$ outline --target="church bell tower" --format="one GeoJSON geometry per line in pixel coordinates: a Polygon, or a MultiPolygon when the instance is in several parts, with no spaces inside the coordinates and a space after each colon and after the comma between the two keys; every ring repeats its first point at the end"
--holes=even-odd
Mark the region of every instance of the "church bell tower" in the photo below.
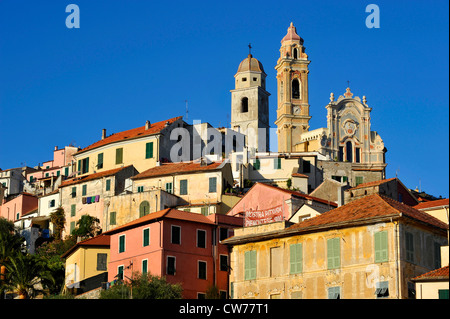
{"type": "Polygon", "coordinates": [[[308,98],[308,66],[310,62],[303,46],[303,39],[298,35],[292,21],[286,34],[281,41],[280,57],[275,68],[277,71],[277,79],[278,97],[277,118],[275,122],[277,126],[278,144],[278,152],[285,153],[307,151],[307,145],[301,142],[301,134],[309,130],[309,119],[310,121],[308,98]]]}

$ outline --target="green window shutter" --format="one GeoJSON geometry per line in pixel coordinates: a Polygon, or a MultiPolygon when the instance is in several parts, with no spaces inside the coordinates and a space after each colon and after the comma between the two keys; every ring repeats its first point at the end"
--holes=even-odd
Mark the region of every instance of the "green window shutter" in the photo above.
{"type": "Polygon", "coordinates": [[[249,280],[250,278],[250,255],[251,251],[249,251],[245,252],[244,268],[245,274],[244,273],[245,280],[249,280]]]}
{"type": "Polygon", "coordinates": [[[142,217],[148,214],[149,214],[150,206],[149,202],[147,201],[143,201],[140,205],[139,209],[140,215],[138,216],[142,217]]]}
{"type": "Polygon", "coordinates": [[[110,212],[110,225],[116,225],[116,212],[110,212]]]}
{"type": "Polygon", "coordinates": [[[76,197],[76,187],[72,187],[72,193],[71,191],[72,198],[76,197]]]}
{"type": "Polygon", "coordinates": [[[439,299],[449,299],[449,289],[441,289],[439,290],[438,291],[439,299]]]}
{"type": "Polygon", "coordinates": [[[255,159],[254,164],[253,163],[254,170],[260,170],[260,161],[259,159],[255,159]]]}
{"type": "Polygon", "coordinates": [[[98,154],[98,159],[97,168],[99,169],[103,168],[103,153],[99,153],[101,154],[98,154]]]}
{"type": "Polygon", "coordinates": [[[173,184],[171,183],[166,183],[165,188],[166,186],[166,192],[171,193],[173,193],[173,184]]]}
{"type": "Polygon", "coordinates": [[[110,191],[111,185],[111,181],[112,180],[108,179],[106,181],[106,191],[110,191]]]}
{"type": "Polygon", "coordinates": [[[205,216],[209,215],[208,214],[208,207],[201,207],[201,214],[205,216]]]}
{"type": "Polygon", "coordinates": [[[187,195],[188,193],[188,181],[186,180],[180,180],[180,195],[187,195]]]}
{"type": "Polygon", "coordinates": [[[70,224],[70,235],[75,228],[75,223],[73,220],[70,224]]]}
{"type": "Polygon", "coordinates": [[[281,169],[281,158],[275,158],[274,161],[274,169],[281,169]]]}
{"type": "Polygon", "coordinates": [[[76,214],[76,206],[77,205],[73,204],[71,206],[71,217],[74,217],[76,214]]]}
{"type": "Polygon", "coordinates": [[[120,237],[119,235],[119,253],[121,253],[125,251],[125,235],[121,235],[120,237]]]}
{"type": "Polygon", "coordinates": [[[149,245],[149,240],[150,240],[149,236],[150,234],[150,230],[151,229],[147,228],[143,230],[143,245],[144,247],[149,245]]]}
{"type": "Polygon", "coordinates": [[[122,164],[123,162],[123,148],[117,148],[116,151],[116,162],[114,163],[118,164],[122,164]]]}
{"type": "Polygon", "coordinates": [[[88,173],[89,171],[89,157],[85,158],[83,161],[83,165],[82,163],[83,168],[82,173],[88,173]]]}
{"type": "Polygon", "coordinates": [[[148,142],[150,143],[146,143],[146,153],[145,157],[146,159],[151,158],[153,158],[153,142],[148,142]]]}
{"type": "Polygon", "coordinates": [[[340,238],[333,238],[327,240],[327,253],[328,269],[335,269],[340,267],[340,238]]]}
{"type": "Polygon", "coordinates": [[[257,254],[256,250],[255,250],[251,251],[250,265],[251,267],[250,273],[251,279],[256,279],[257,265],[257,254]]]}
{"type": "Polygon", "coordinates": [[[290,245],[290,273],[293,274],[301,273],[302,271],[302,245],[303,244],[299,243],[298,244],[294,244],[290,245]]]}
{"type": "Polygon", "coordinates": [[[383,232],[379,232],[375,233],[374,237],[375,241],[375,262],[379,263],[380,262],[384,262],[388,261],[388,235],[387,231],[381,231],[383,232]]]}
{"type": "Polygon", "coordinates": [[[69,174],[69,167],[65,167],[65,171],[64,175],[67,177],[69,174]]]}
{"type": "Polygon", "coordinates": [[[355,186],[359,186],[358,185],[363,183],[363,177],[361,176],[357,176],[355,177],[356,181],[355,180],[356,184],[355,186]]]}
{"type": "Polygon", "coordinates": [[[213,193],[217,191],[217,179],[216,177],[212,177],[210,178],[209,179],[209,193],[213,193]]]}
{"type": "Polygon", "coordinates": [[[142,260],[142,273],[145,274],[148,272],[148,260],[142,260]]]}
{"type": "Polygon", "coordinates": [[[82,188],[82,196],[85,196],[87,193],[87,185],[83,185],[82,188]]]}
{"type": "Polygon", "coordinates": [[[329,287],[328,290],[328,299],[340,299],[340,287],[329,287]]]}
{"type": "Polygon", "coordinates": [[[82,172],[82,161],[80,160],[78,160],[78,163],[77,170],[79,173],[80,175],[82,172]]]}

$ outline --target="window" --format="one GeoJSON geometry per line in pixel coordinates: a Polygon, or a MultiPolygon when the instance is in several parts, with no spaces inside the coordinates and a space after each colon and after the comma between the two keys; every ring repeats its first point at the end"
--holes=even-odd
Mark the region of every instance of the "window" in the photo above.
{"type": "Polygon", "coordinates": [[[150,210],[150,205],[148,201],[142,201],[139,207],[139,216],[142,217],[148,214],[149,214],[150,210]]]}
{"type": "Polygon", "coordinates": [[[327,240],[327,255],[328,269],[336,269],[340,267],[340,238],[333,238],[327,240]]]}
{"type": "Polygon", "coordinates": [[[146,143],[146,147],[145,156],[146,159],[153,158],[153,142],[148,142],[150,143],[146,143]]]}
{"type": "Polygon", "coordinates": [[[106,271],[107,269],[107,254],[105,253],[97,253],[97,268],[96,270],[102,271],[106,271]]]}
{"type": "Polygon", "coordinates": [[[255,159],[255,160],[253,164],[253,169],[256,170],[260,170],[260,161],[259,159],[255,159]]]}
{"type": "Polygon", "coordinates": [[[405,233],[406,245],[406,261],[410,262],[414,262],[414,238],[412,233],[407,232],[405,233]]]}
{"type": "Polygon", "coordinates": [[[387,262],[388,260],[388,235],[387,231],[383,231],[375,233],[374,237],[375,245],[375,261],[376,263],[383,262],[387,262]]]}
{"type": "Polygon", "coordinates": [[[173,185],[170,181],[170,183],[166,183],[165,186],[166,193],[167,192],[172,194],[173,192],[173,185]]]}
{"type": "Polygon", "coordinates": [[[201,213],[202,215],[207,216],[208,214],[208,207],[206,206],[202,207],[201,208],[201,213]]]}
{"type": "Polygon", "coordinates": [[[65,167],[64,171],[64,175],[67,177],[69,174],[69,167],[65,167]]]}
{"type": "Polygon", "coordinates": [[[200,248],[206,248],[206,231],[204,230],[197,230],[197,247],[200,248]]]}
{"type": "Polygon", "coordinates": [[[149,246],[150,242],[150,230],[151,229],[147,228],[143,230],[143,247],[149,246]]]}
{"type": "Polygon", "coordinates": [[[207,263],[204,261],[198,261],[198,279],[207,279],[207,273],[206,275],[207,269],[207,263]]]}
{"type": "Polygon", "coordinates": [[[209,193],[212,193],[217,192],[217,178],[215,177],[210,177],[209,180],[209,193]]]}
{"type": "Polygon", "coordinates": [[[252,250],[250,251],[246,251],[245,254],[245,262],[244,269],[245,273],[244,276],[245,280],[251,280],[256,279],[257,263],[257,254],[256,250],[252,250]]]}
{"type": "Polygon", "coordinates": [[[328,290],[328,299],[340,299],[340,287],[329,287],[328,290]]]}
{"type": "Polygon", "coordinates": [[[244,77],[242,79],[243,82],[247,81],[247,79],[248,78],[244,77]]]}
{"type": "Polygon", "coordinates": [[[98,156],[97,163],[97,167],[98,169],[102,169],[103,167],[103,153],[99,153],[98,156]]]}
{"type": "Polygon", "coordinates": [[[56,203],[55,205],[56,201],[54,200],[55,199],[49,201],[49,208],[55,207],[56,203]]]}
{"type": "Polygon", "coordinates": [[[110,225],[116,225],[116,212],[110,212],[110,225]]]}
{"type": "Polygon", "coordinates": [[[247,97],[243,97],[241,100],[241,113],[245,113],[248,112],[248,99],[247,97]]]}
{"type": "Polygon", "coordinates": [[[75,228],[75,223],[73,220],[70,224],[70,235],[75,228]]]}
{"type": "Polygon", "coordinates": [[[255,77],[253,77],[253,81],[257,81],[257,78],[255,77]]]}
{"type": "Polygon", "coordinates": [[[296,244],[291,244],[290,247],[290,274],[297,274],[302,272],[302,246],[301,242],[296,244]]]}
{"type": "Polygon", "coordinates": [[[45,177],[49,177],[49,173],[45,173],[45,177]]]}
{"type": "Polygon", "coordinates": [[[338,159],[339,162],[342,162],[343,160],[343,147],[341,146],[339,146],[338,159]]]}
{"type": "Polygon", "coordinates": [[[76,214],[76,204],[72,204],[71,207],[71,217],[74,217],[76,214]]]}
{"type": "Polygon", "coordinates": [[[78,161],[78,171],[82,174],[88,173],[89,171],[89,157],[83,159],[78,161]]]}
{"type": "Polygon", "coordinates": [[[226,228],[220,228],[219,239],[221,241],[226,239],[227,237],[228,239],[228,229],[226,228]]]}
{"type": "Polygon", "coordinates": [[[142,273],[145,274],[148,272],[148,259],[143,259],[142,262],[142,267],[141,265],[142,271],[142,273]]]}
{"type": "Polygon", "coordinates": [[[111,181],[112,180],[108,179],[106,181],[106,191],[110,191],[111,185],[111,181]]]}
{"type": "Polygon", "coordinates": [[[360,163],[360,149],[361,148],[357,147],[355,149],[355,161],[356,163],[360,163]]]}
{"type": "Polygon", "coordinates": [[[226,255],[220,255],[220,271],[228,271],[228,256],[226,255]]]}
{"type": "Polygon", "coordinates": [[[119,253],[121,253],[125,251],[125,235],[120,235],[119,238],[119,253]]]}
{"type": "Polygon", "coordinates": [[[188,181],[186,180],[180,180],[180,195],[187,195],[188,193],[188,181]]]}
{"type": "Polygon", "coordinates": [[[379,298],[384,298],[389,297],[388,281],[383,281],[385,282],[377,282],[376,285],[376,289],[375,293],[378,299],[379,298]]]}
{"type": "Polygon", "coordinates": [[[274,161],[274,169],[281,169],[281,158],[275,158],[274,161]]]}
{"type": "Polygon", "coordinates": [[[124,266],[119,266],[118,269],[118,274],[117,278],[120,280],[123,280],[124,266]]]}
{"type": "Polygon", "coordinates": [[[123,162],[123,148],[117,148],[116,151],[116,159],[115,164],[122,164],[123,162]]]}
{"type": "Polygon", "coordinates": [[[292,84],[292,99],[299,99],[300,97],[300,84],[298,79],[293,79],[292,84]]]}
{"type": "Polygon", "coordinates": [[[437,269],[441,267],[441,245],[439,243],[435,242],[434,245],[434,268],[437,269]]]}
{"type": "Polygon", "coordinates": [[[57,175],[59,178],[60,174],[60,171],[57,171],[57,175]]]}
{"type": "Polygon", "coordinates": [[[449,289],[439,289],[438,292],[439,299],[449,299],[449,289]]]}
{"type": "Polygon", "coordinates": [[[296,59],[298,58],[298,52],[297,48],[294,48],[293,51],[293,58],[296,59]]]}
{"type": "Polygon", "coordinates": [[[138,186],[137,189],[138,194],[139,193],[144,191],[144,186],[138,186]]]}
{"type": "Polygon", "coordinates": [[[76,187],[72,187],[72,191],[71,194],[72,198],[75,198],[76,196],[76,187]]]}
{"type": "Polygon", "coordinates": [[[176,258],[172,256],[168,256],[167,259],[167,268],[166,273],[169,275],[175,275],[176,271],[176,258]]]}
{"type": "Polygon", "coordinates": [[[282,253],[282,248],[280,247],[273,247],[271,248],[270,249],[270,273],[271,277],[276,277],[281,275],[282,273],[282,265],[283,263],[279,261],[283,260],[282,253]]]}
{"type": "Polygon", "coordinates": [[[302,163],[303,161],[303,173],[309,173],[311,172],[311,168],[310,161],[303,160],[302,163]]]}
{"type": "Polygon", "coordinates": [[[349,141],[347,142],[346,143],[346,161],[349,162],[353,162],[353,147],[351,142],[349,141]]]}
{"type": "Polygon", "coordinates": [[[363,177],[361,176],[356,176],[355,179],[355,187],[363,183],[363,177]]]}
{"type": "Polygon", "coordinates": [[[87,193],[87,185],[86,184],[82,186],[82,196],[85,196],[87,193]]]}
{"type": "Polygon", "coordinates": [[[181,244],[181,227],[179,226],[172,225],[171,228],[171,243],[174,244],[181,244]]]}

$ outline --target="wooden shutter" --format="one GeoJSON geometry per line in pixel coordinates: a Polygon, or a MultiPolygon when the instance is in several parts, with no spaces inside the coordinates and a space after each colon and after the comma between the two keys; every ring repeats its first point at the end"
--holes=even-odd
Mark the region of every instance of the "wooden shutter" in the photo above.
{"type": "Polygon", "coordinates": [[[149,240],[150,240],[149,236],[150,234],[150,230],[151,229],[147,228],[143,230],[143,245],[144,247],[149,245],[149,240]]]}
{"type": "Polygon", "coordinates": [[[116,164],[122,164],[123,162],[123,148],[117,148],[116,151],[116,164]]]}
{"type": "Polygon", "coordinates": [[[110,212],[110,225],[116,225],[116,212],[110,212]]]}
{"type": "Polygon", "coordinates": [[[212,193],[217,191],[217,179],[216,177],[212,177],[210,178],[209,179],[209,193],[212,193]]]}
{"type": "Polygon", "coordinates": [[[97,168],[99,169],[103,168],[103,153],[99,153],[101,154],[98,154],[98,159],[97,168]]]}
{"type": "Polygon", "coordinates": [[[180,180],[180,195],[186,195],[188,194],[187,190],[188,186],[188,181],[186,180],[180,180]]]}
{"type": "Polygon", "coordinates": [[[149,158],[153,158],[153,142],[148,142],[150,143],[146,143],[146,154],[145,158],[147,159],[149,158]]]}
{"type": "Polygon", "coordinates": [[[327,253],[328,269],[335,269],[340,267],[340,238],[333,238],[327,240],[327,253]]]}
{"type": "Polygon", "coordinates": [[[119,253],[121,253],[125,251],[125,235],[121,235],[120,237],[119,235],[119,253]]]}
{"type": "Polygon", "coordinates": [[[71,206],[71,217],[75,216],[76,214],[76,206],[77,205],[73,204],[71,206]]]}
{"type": "Polygon", "coordinates": [[[250,255],[251,251],[247,251],[248,252],[245,252],[244,269],[245,273],[244,276],[245,280],[247,280],[251,279],[250,276],[250,255]]]}
{"type": "Polygon", "coordinates": [[[301,273],[302,271],[302,245],[303,244],[299,243],[298,244],[294,244],[290,245],[290,273],[293,274],[301,273]]]}
{"type": "Polygon", "coordinates": [[[381,231],[383,232],[379,232],[375,233],[375,262],[383,262],[388,261],[388,236],[387,231],[381,231]]]}

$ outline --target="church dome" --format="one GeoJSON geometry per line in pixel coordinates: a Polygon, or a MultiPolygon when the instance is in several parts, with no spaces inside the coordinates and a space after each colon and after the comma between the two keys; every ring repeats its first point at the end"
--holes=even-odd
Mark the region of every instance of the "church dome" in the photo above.
{"type": "Polygon", "coordinates": [[[301,45],[303,43],[303,39],[297,34],[296,28],[293,24],[291,21],[291,23],[286,34],[281,41],[282,43],[285,41],[294,41],[292,40],[300,41],[301,45]]]}
{"type": "Polygon", "coordinates": [[[243,60],[239,65],[237,73],[241,72],[252,71],[261,72],[265,73],[263,67],[262,63],[260,62],[255,58],[254,59],[250,53],[248,56],[248,57],[243,60]]]}

